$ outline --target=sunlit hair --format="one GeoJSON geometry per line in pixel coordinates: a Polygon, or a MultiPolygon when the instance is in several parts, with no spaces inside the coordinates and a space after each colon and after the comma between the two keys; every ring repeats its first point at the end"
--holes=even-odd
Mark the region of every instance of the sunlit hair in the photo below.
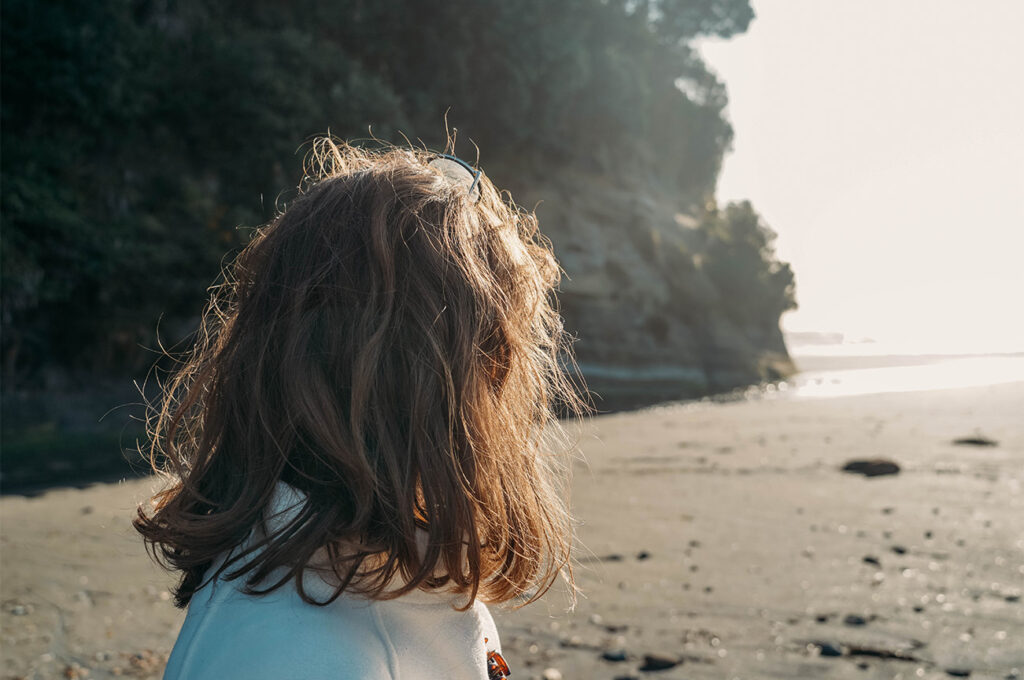
{"type": "Polygon", "coordinates": [[[182,607],[210,577],[244,578],[247,592],[268,593],[294,580],[304,600],[318,604],[303,585],[307,564],[327,562],[335,597],[346,591],[384,600],[417,589],[441,589],[490,602],[531,601],[545,592],[569,564],[570,530],[560,456],[549,447],[555,411],[582,413],[580,393],[563,370],[571,355],[553,294],[561,272],[534,218],[482,177],[478,202],[467,196],[466,188],[427,164],[432,155],[419,149],[388,147],[367,150],[324,138],[314,143],[300,195],[272,222],[259,230],[213,289],[194,348],[168,383],[149,423],[151,461],[169,485],[140,510],[134,524],[162,565],[181,572],[175,600],[182,607]],[[308,499],[291,521],[268,531],[266,520],[279,479],[304,492],[308,499]],[[232,559],[212,570],[217,557],[234,548],[232,559]]]}

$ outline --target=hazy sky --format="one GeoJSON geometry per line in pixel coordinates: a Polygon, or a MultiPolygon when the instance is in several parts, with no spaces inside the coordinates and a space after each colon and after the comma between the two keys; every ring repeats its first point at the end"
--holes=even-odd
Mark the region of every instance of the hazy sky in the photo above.
{"type": "Polygon", "coordinates": [[[785,329],[835,331],[928,350],[948,348],[1024,349],[1024,0],[754,0],[757,17],[747,33],[725,41],[704,41],[699,48],[712,69],[727,83],[730,97],[729,116],[735,129],[734,151],[727,155],[718,190],[719,201],[747,198],[779,234],[778,252],[795,267],[799,310],[783,317],[785,329]]]}

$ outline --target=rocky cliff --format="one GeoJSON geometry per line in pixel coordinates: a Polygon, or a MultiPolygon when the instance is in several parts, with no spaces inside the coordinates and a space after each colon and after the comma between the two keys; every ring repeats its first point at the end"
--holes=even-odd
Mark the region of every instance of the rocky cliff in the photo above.
{"type": "MultiPolygon", "coordinates": [[[[778,324],[781,310],[752,315],[730,308],[729,293],[706,269],[715,241],[702,208],[681,204],[675,197],[628,180],[620,182],[607,175],[563,172],[540,178],[515,194],[521,205],[535,207],[544,233],[550,238],[565,273],[559,297],[567,327],[576,337],[575,348],[579,368],[600,409],[615,409],[726,391],[739,386],[783,377],[794,371],[778,324]]],[[[764,267],[779,265],[761,258],[764,267]]]]}

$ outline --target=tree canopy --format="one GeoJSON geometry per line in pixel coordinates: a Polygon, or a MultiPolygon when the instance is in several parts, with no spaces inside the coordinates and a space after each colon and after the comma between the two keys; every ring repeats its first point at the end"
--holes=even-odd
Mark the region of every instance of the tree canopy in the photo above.
{"type": "MultiPolygon", "coordinates": [[[[183,319],[195,313],[224,253],[245,243],[244,227],[265,223],[298,180],[302,144],[325,131],[350,139],[374,135],[394,141],[400,133],[435,147],[444,144],[444,119],[484,149],[489,167],[522,163],[648,175],[681,196],[710,196],[733,132],[724,115],[726,90],[689,44],[696,35],[728,36],[745,30],[754,16],[747,0],[451,0],[442,3],[413,0],[227,0],[94,0],[89,2],[6,0],[2,30],[2,292],[5,375],[8,387],[51,364],[87,371],[142,368],[152,358],[137,347],[152,344],[157,318],[183,319]]],[[[760,243],[741,245],[765,236],[746,206],[711,230],[730,224],[734,230],[708,257],[729,285],[748,287],[792,277],[760,243]]],[[[791,305],[790,289],[773,307],[791,305]]]]}

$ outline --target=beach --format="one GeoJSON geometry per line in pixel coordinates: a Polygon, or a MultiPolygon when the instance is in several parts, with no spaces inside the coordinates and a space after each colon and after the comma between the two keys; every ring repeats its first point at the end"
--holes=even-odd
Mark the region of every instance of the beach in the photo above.
{"type": "MultiPolygon", "coordinates": [[[[579,593],[572,612],[565,586],[556,586],[539,601],[519,610],[492,607],[513,678],[855,678],[1024,678],[1024,381],[989,385],[817,398],[762,398],[724,403],[688,402],[595,417],[569,431],[578,448],[572,463],[572,507],[578,533],[574,572],[579,593]],[[880,459],[867,471],[899,470],[871,477],[842,470],[847,461],[880,459]]],[[[169,602],[170,578],[151,562],[129,524],[136,506],[157,484],[147,478],[0,499],[0,586],[3,678],[158,678],[184,615],[169,602]]]]}

